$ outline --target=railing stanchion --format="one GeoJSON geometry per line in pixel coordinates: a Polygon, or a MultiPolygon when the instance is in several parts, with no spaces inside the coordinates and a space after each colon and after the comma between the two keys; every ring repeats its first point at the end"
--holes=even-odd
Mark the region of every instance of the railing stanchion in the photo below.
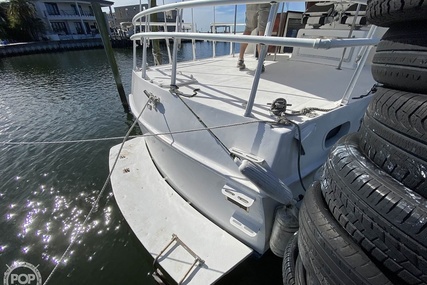
{"type": "MultiPolygon", "coordinates": [[[[244,115],[245,117],[249,117],[251,114],[258,87],[260,77],[262,68],[267,51],[267,45],[263,44],[259,53],[258,62],[257,68],[255,73],[253,82],[250,95],[247,103],[244,115]]],[[[276,2],[271,2],[271,6],[267,24],[265,34],[264,36],[271,36],[274,24],[272,24],[273,20],[274,20],[277,13],[278,5],[276,2]]]]}
{"type": "MultiPolygon", "coordinates": [[[[371,51],[372,46],[370,46],[365,49],[353,75],[347,88],[344,93],[343,97],[341,101],[341,105],[347,105],[349,101],[352,92],[353,92],[354,88],[363,68],[369,55],[370,49],[371,51]]],[[[373,30],[371,34],[371,39],[373,36],[377,28],[376,26],[372,25],[371,28],[373,30]]]]}
{"type": "MultiPolygon", "coordinates": [[[[284,32],[284,29],[282,29],[284,18],[284,9],[285,3],[282,3],[282,7],[280,17],[279,27],[277,35],[279,37],[281,37],[282,32],[284,32]]],[[[280,48],[281,50],[281,46],[276,46],[274,56],[274,62],[276,59],[277,53],[280,48]]],[[[286,36],[285,34],[284,36],[286,36]]]]}
{"type": "MultiPolygon", "coordinates": [[[[178,37],[174,37],[173,53],[172,57],[172,61],[171,80],[171,86],[172,86],[176,85],[177,61],[178,43],[179,39],[178,37]]],[[[181,10],[177,10],[176,25],[175,31],[178,32],[179,32],[181,14],[181,10]]]]}
{"type": "MultiPolygon", "coordinates": [[[[353,33],[353,29],[354,30],[357,17],[358,17],[361,6],[360,2],[359,4],[358,2],[354,17],[353,18],[352,24],[349,33],[348,38],[352,38],[351,37],[353,33]]],[[[341,68],[345,55],[347,48],[344,48],[343,51],[340,61],[337,67],[338,70],[341,70],[341,68]]]]}
{"type": "MultiPolygon", "coordinates": [[[[372,25],[371,26],[366,37],[367,38],[371,38],[372,40],[373,34],[374,34],[376,30],[376,26],[372,25]]],[[[359,51],[359,52],[356,58],[356,63],[361,59],[363,52],[364,54],[365,49],[369,47],[370,46],[363,46],[359,51]]]]}
{"type": "MultiPolygon", "coordinates": [[[[216,33],[216,10],[214,5],[213,8],[213,16],[214,20],[212,33],[216,33]]],[[[214,59],[216,56],[216,41],[212,41],[213,52],[212,55],[214,59]]]]}
{"type": "Polygon", "coordinates": [[[144,36],[141,40],[143,46],[142,63],[142,78],[146,79],[146,74],[147,56],[147,40],[144,36]]]}
{"type": "MultiPolygon", "coordinates": [[[[233,32],[234,36],[236,34],[237,20],[237,5],[235,5],[234,10],[235,14],[234,12],[234,19],[233,32]]],[[[231,42],[230,45],[230,56],[231,54],[234,58],[234,47],[235,43],[233,42],[231,42]]]]}
{"type": "Polygon", "coordinates": [[[132,41],[133,43],[133,70],[136,70],[137,65],[136,52],[136,46],[137,48],[136,40],[132,41]]]}
{"type": "MultiPolygon", "coordinates": [[[[196,50],[195,39],[192,39],[192,47],[193,59],[195,62],[196,58],[196,50]]],[[[191,8],[192,24],[192,32],[197,32],[195,31],[194,20],[194,13],[193,8],[191,8]]]]}
{"type": "MultiPolygon", "coordinates": [[[[171,61],[171,56],[170,47],[169,38],[165,38],[165,40],[168,56],[168,63],[171,64],[172,60],[171,61]]],[[[166,11],[163,12],[164,18],[164,32],[166,32],[168,31],[168,27],[166,17],[167,19],[166,12],[166,11]]],[[[163,5],[165,5],[164,0],[163,1],[163,5]]]]}

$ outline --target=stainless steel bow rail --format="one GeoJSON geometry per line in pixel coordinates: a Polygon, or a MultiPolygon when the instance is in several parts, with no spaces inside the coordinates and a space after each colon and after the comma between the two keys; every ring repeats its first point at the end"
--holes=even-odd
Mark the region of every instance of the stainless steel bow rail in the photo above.
{"type": "MultiPolygon", "coordinates": [[[[271,3],[271,8],[267,28],[271,27],[278,9],[277,4],[284,1],[248,0],[195,0],[183,2],[168,4],[147,9],[138,13],[131,22],[136,26],[144,21],[146,30],[142,32],[134,34],[130,39],[134,41],[133,48],[133,71],[141,71],[141,76],[146,80],[150,80],[147,77],[147,47],[150,40],[161,39],[169,40],[173,39],[174,43],[171,61],[169,63],[171,66],[171,75],[170,86],[176,85],[177,62],[177,56],[178,46],[181,39],[191,39],[194,46],[194,40],[202,40],[215,42],[218,41],[236,43],[241,43],[260,44],[265,52],[267,45],[295,47],[302,47],[320,49],[342,48],[358,46],[371,46],[375,45],[379,42],[379,38],[373,38],[375,32],[376,26],[372,25],[367,38],[335,38],[331,39],[323,38],[312,39],[306,38],[280,37],[274,37],[267,31],[264,37],[245,35],[206,33],[186,32],[181,32],[182,19],[181,18],[183,9],[190,8],[196,8],[210,6],[221,6],[252,3],[271,3]],[[151,14],[169,11],[177,11],[177,18],[175,32],[150,32],[150,22],[145,22],[151,14]],[[141,68],[137,67],[137,41],[143,42],[142,63],[141,68]]],[[[357,67],[346,91],[343,95],[342,101],[342,105],[347,104],[352,90],[367,59],[370,48],[365,48],[360,56],[357,67]]],[[[260,78],[261,71],[255,73],[251,92],[248,99],[244,116],[250,116],[252,109],[255,96],[260,78]]],[[[193,45],[193,58],[195,61],[195,49],[193,45]]],[[[363,0],[355,2],[365,2],[363,0]]],[[[262,60],[258,62],[261,64],[262,60]]]]}
{"type": "Polygon", "coordinates": [[[154,270],[153,271],[152,275],[156,281],[164,283],[164,278],[162,273],[160,269],[160,265],[158,261],[162,255],[174,242],[179,245],[183,247],[188,253],[194,257],[194,261],[190,267],[182,278],[179,282],[179,285],[183,283],[183,282],[194,268],[195,268],[197,263],[199,267],[203,265],[205,261],[202,259],[192,250],[180,239],[178,237],[176,234],[172,234],[172,238],[171,240],[164,248],[154,260],[153,265],[154,270]]]}

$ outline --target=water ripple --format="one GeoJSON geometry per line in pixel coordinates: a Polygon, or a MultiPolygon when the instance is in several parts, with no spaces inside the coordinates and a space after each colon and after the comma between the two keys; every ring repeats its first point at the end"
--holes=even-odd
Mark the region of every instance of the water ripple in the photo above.
{"type": "MultiPolygon", "coordinates": [[[[77,237],[76,243],[60,265],[61,272],[53,277],[52,284],[81,284],[83,279],[86,284],[153,284],[151,279],[145,275],[151,268],[145,257],[147,253],[128,227],[115,203],[111,189],[107,189],[91,219],[82,226],[108,174],[108,151],[116,142],[97,142],[62,145],[0,145],[0,165],[2,169],[0,180],[0,257],[2,265],[18,261],[25,261],[38,266],[43,278],[47,277],[73,239],[77,237]],[[125,275],[127,280],[119,279],[125,275]]],[[[132,123],[132,117],[125,114],[119,100],[111,71],[103,50],[80,51],[15,57],[2,59],[0,63],[0,80],[2,84],[0,99],[0,141],[40,141],[69,140],[123,136],[132,123]]],[[[132,58],[130,50],[117,50],[116,56],[126,93],[130,90],[132,58]]],[[[191,52],[191,44],[187,50],[191,52]]]]}

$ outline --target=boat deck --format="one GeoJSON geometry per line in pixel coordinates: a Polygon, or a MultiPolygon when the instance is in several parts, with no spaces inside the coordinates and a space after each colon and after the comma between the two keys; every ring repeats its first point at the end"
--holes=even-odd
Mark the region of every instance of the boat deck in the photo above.
{"type": "MultiPolygon", "coordinates": [[[[136,138],[126,142],[121,151],[115,170],[112,174],[111,179],[116,200],[126,220],[136,235],[155,259],[156,268],[160,265],[177,283],[181,280],[183,284],[211,284],[252,253],[251,249],[220,228],[197,211],[186,201],[176,193],[160,175],[151,160],[150,155],[146,147],[144,138],[136,138]],[[212,248],[216,249],[213,253],[212,248]],[[179,239],[170,239],[174,237],[179,239]],[[149,179],[150,183],[146,183],[149,179]]],[[[110,168],[112,167],[120,149],[121,145],[117,145],[110,149],[110,168]]]]}
{"type": "MultiPolygon", "coordinates": [[[[268,104],[281,97],[286,99],[288,103],[293,105],[287,108],[296,111],[308,107],[314,107],[326,109],[333,108],[340,105],[341,100],[353,74],[354,70],[344,68],[339,71],[335,66],[317,63],[313,63],[289,59],[289,54],[278,54],[275,61],[273,55],[268,55],[265,61],[266,70],[261,76],[253,110],[253,116],[259,119],[271,119],[268,104]]],[[[241,71],[236,67],[237,57],[227,56],[188,62],[178,63],[177,74],[177,85],[180,91],[187,95],[192,95],[194,89],[199,89],[196,96],[191,98],[192,102],[197,103],[221,110],[230,114],[243,115],[246,103],[250,95],[255,71],[258,61],[252,56],[246,55],[245,61],[246,69],[241,71]]],[[[147,71],[147,76],[154,83],[165,88],[169,88],[171,71],[171,66],[164,65],[156,67],[150,67],[147,71]]],[[[374,84],[370,71],[370,65],[365,67],[351,96],[356,97],[367,93],[374,84]]]]}

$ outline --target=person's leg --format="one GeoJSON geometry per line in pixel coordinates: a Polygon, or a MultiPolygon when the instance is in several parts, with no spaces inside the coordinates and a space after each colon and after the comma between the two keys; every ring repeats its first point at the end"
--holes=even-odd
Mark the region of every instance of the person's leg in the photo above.
{"type": "MultiPolygon", "coordinates": [[[[247,47],[248,45],[248,43],[241,43],[240,46],[239,59],[243,60],[244,59],[244,55],[247,47]]],[[[249,31],[245,30],[243,34],[244,35],[250,35],[251,33],[251,31],[249,31]]]]}
{"type": "MultiPolygon", "coordinates": [[[[259,4],[258,17],[258,35],[260,36],[264,36],[266,27],[268,21],[268,17],[270,12],[271,5],[268,3],[266,4],[259,4]]],[[[262,54],[261,53],[261,45],[258,45],[258,55],[262,54]]],[[[266,71],[265,70],[264,64],[262,67],[262,72],[266,71]]]]}
{"type": "MultiPolygon", "coordinates": [[[[246,9],[245,26],[244,35],[250,35],[253,30],[257,27],[257,4],[248,4],[246,5],[246,9]]],[[[246,49],[248,45],[247,43],[241,43],[240,46],[239,56],[237,66],[240,70],[245,68],[244,60],[244,56],[246,49]]]]}
{"type": "Polygon", "coordinates": [[[268,4],[259,4],[258,17],[258,26],[257,24],[259,35],[264,35],[266,27],[268,21],[268,17],[270,12],[271,4],[267,3],[268,4]]]}

